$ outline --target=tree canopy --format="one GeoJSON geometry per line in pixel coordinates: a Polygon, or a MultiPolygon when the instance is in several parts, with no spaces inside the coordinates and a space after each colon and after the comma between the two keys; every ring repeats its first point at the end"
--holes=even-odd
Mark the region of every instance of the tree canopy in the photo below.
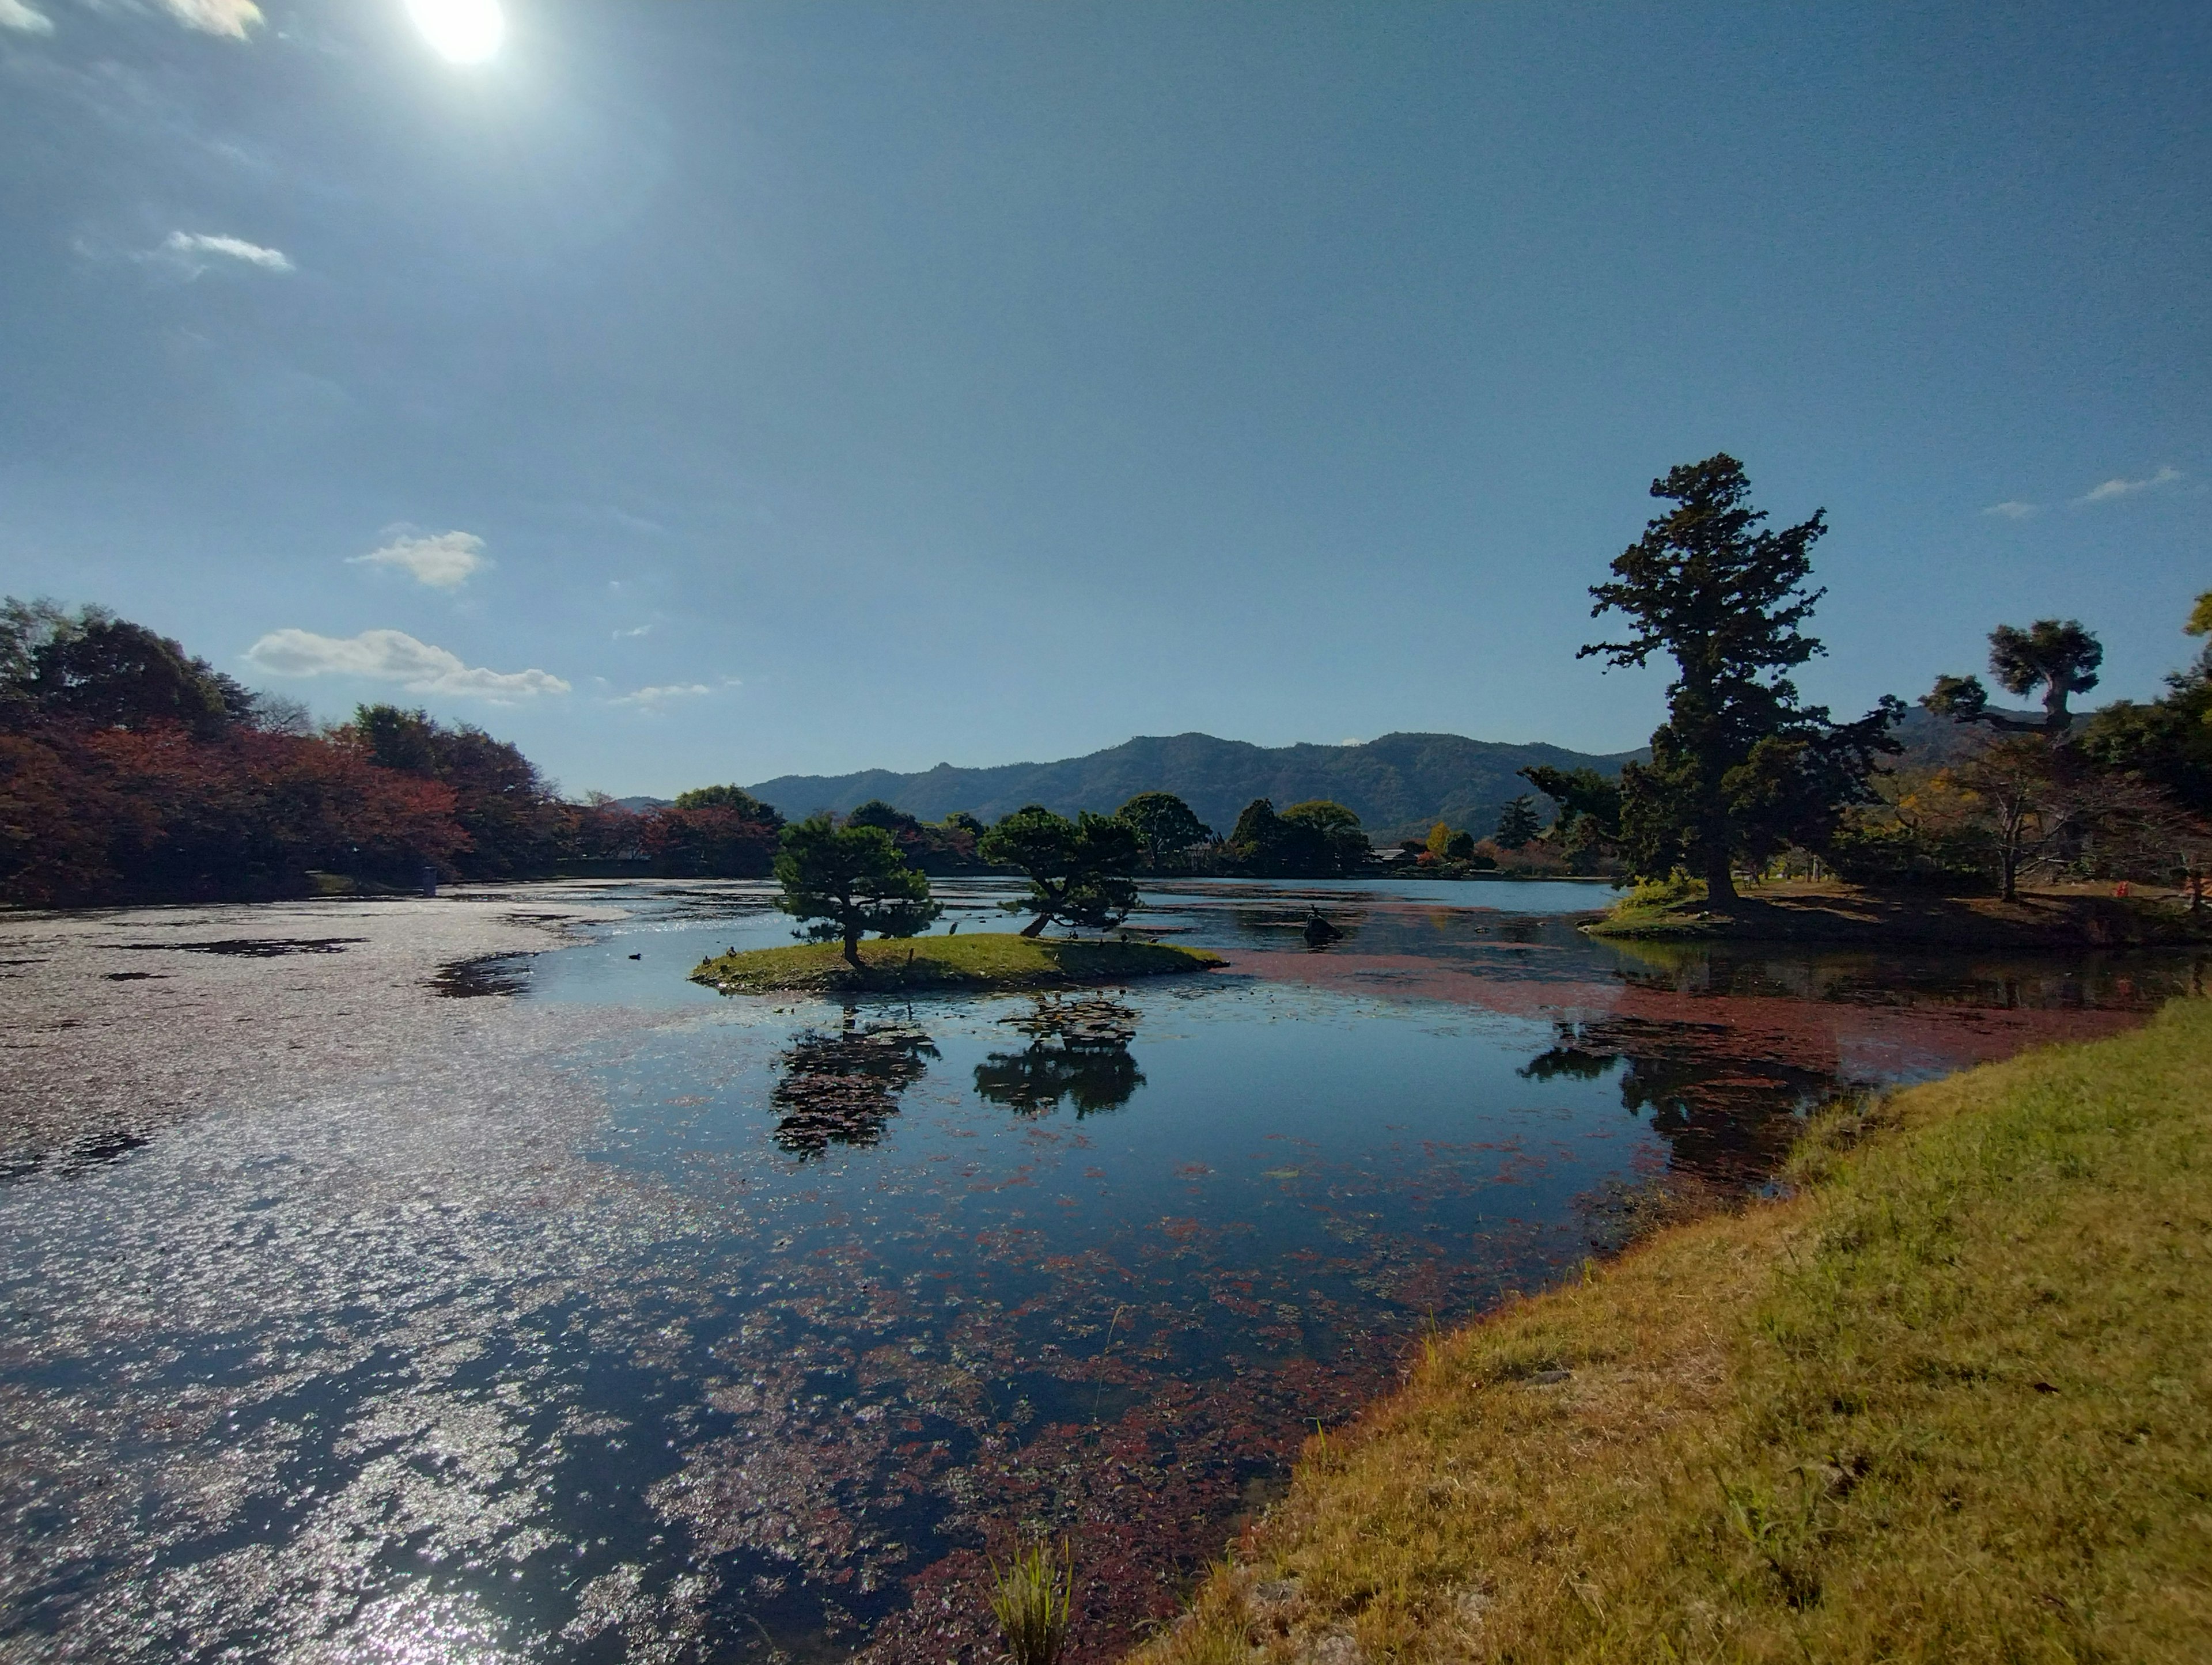
{"type": "Polygon", "coordinates": [[[1668,690],[1669,719],[1651,736],[1652,762],[1623,767],[1622,832],[1627,856],[1639,875],[1663,875],[1682,866],[1701,873],[1716,906],[1734,901],[1733,864],[1739,858],[1759,862],[1791,842],[1821,848],[1832,835],[1843,807],[1863,797],[1875,755],[1899,749],[1887,732],[1902,708],[1892,699],[1855,724],[1832,724],[1825,708],[1802,705],[1788,671],[1825,650],[1801,629],[1824,592],[1807,588],[1812,546],[1826,532],[1824,512],[1781,531],[1766,530],[1741,464],[1724,453],[1673,469],[1650,490],[1676,507],[1649,521],[1643,538],[1612,562],[1613,580],[1593,587],[1593,617],[1619,611],[1636,627],[1626,639],[1589,644],[1579,656],[1602,655],[1612,666],[1644,666],[1656,653],[1673,659],[1678,673],[1668,690]]]}
{"type": "Polygon", "coordinates": [[[773,870],[782,888],[777,908],[807,925],[805,934],[814,941],[840,940],[845,959],[859,969],[858,944],[868,932],[891,938],[909,937],[922,932],[942,914],[942,906],[931,899],[927,877],[908,866],[890,834],[878,826],[837,826],[824,814],[785,827],[773,870]]]}
{"type": "Polygon", "coordinates": [[[468,878],[509,878],[543,870],[559,858],[568,822],[556,790],[517,747],[467,723],[445,725],[420,709],[406,710],[386,703],[358,706],[350,722],[334,732],[339,738],[361,746],[379,767],[434,780],[453,790],[455,816],[466,838],[459,870],[468,878]]]}
{"type": "Polygon", "coordinates": [[[1180,796],[1164,791],[1150,791],[1131,797],[1116,812],[1116,817],[1132,828],[1143,848],[1146,868],[1155,872],[1163,870],[1170,860],[1212,838],[1212,831],[1180,796]]]}
{"type": "Polygon", "coordinates": [[[2001,624],[1990,633],[1990,668],[2002,689],[2016,696],[2027,696],[2041,686],[2045,714],[2039,724],[1989,709],[1987,690],[1977,677],[1941,676],[1921,703],[1932,713],[1966,723],[1981,723],[2007,732],[2041,732],[2055,739],[2065,738],[2073,725],[2069,697],[2096,687],[2104,650],[2098,640],[2075,620],[2041,619],[2024,629],[2001,624]]]}
{"type": "Polygon", "coordinates": [[[776,830],[784,824],[784,817],[777,810],[734,784],[709,786],[681,792],[673,801],[672,807],[680,811],[714,809],[730,811],[740,819],[776,830]]]}
{"type": "Polygon", "coordinates": [[[1137,905],[1137,890],[1133,878],[1140,852],[1138,833],[1125,821],[1083,811],[1073,822],[1040,805],[1030,805],[1006,816],[987,832],[977,847],[986,862],[1019,868],[1029,880],[1027,896],[1005,903],[1008,912],[1029,912],[1035,915],[1020,934],[1036,938],[1054,920],[1073,927],[1107,929],[1119,925],[1137,905]]]}
{"type": "Polygon", "coordinates": [[[1226,843],[1239,870],[1261,877],[1334,877],[1357,870],[1372,851],[1356,812],[1331,799],[1308,800],[1278,812],[1269,799],[1254,799],[1242,812],[1226,843]]]}

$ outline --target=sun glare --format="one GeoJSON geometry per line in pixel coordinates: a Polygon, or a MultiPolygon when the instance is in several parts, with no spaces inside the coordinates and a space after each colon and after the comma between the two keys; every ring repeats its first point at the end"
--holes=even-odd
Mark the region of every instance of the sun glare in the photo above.
{"type": "Polygon", "coordinates": [[[504,34],[504,19],[498,0],[406,0],[407,9],[417,27],[437,52],[453,64],[473,64],[487,60],[497,51],[504,34]]]}

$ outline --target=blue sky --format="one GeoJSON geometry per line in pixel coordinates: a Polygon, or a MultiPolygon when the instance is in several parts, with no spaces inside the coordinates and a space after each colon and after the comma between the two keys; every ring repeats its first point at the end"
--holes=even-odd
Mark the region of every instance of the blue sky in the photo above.
{"type": "Polygon", "coordinates": [[[512,737],[569,788],[663,793],[711,780],[1049,757],[1193,727],[1274,744],[1420,728],[1610,750],[1642,743],[1663,681],[1578,665],[1589,586],[1647,518],[1654,474],[1727,448],[1779,520],[1827,507],[1814,695],[1851,711],[1980,664],[1992,623],[2075,615],[2107,643],[2106,694],[2145,696],[2191,649],[2178,623],[2211,576],[2208,319],[2212,317],[2212,7],[2177,5],[793,5],[506,0],[499,49],[471,64],[441,58],[402,0],[0,0],[0,590],[105,603],[325,714],[392,697],[512,737]]]}

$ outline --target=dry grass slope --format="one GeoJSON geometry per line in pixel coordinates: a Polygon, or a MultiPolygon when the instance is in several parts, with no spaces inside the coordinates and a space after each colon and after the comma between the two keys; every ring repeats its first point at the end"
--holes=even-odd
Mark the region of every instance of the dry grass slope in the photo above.
{"type": "Polygon", "coordinates": [[[1816,1128],[1798,1158],[1802,1189],[1791,1200],[1674,1230],[1576,1286],[1532,1300],[1431,1346],[1404,1390],[1351,1431],[1310,1441],[1291,1494],[1195,1595],[1192,1616],[1146,1651],[1146,1665],[1271,1661],[1443,1661],[2203,1662],[2212,1651],[2212,1001],[2187,1000],[2122,1038],[2042,1052],[1911,1090],[1816,1128]]]}

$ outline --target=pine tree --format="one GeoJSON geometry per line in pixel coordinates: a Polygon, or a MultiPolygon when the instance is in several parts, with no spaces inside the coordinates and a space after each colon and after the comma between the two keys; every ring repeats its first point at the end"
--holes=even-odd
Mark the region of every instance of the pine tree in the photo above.
{"type": "Polygon", "coordinates": [[[1725,453],[1672,470],[1650,492],[1677,507],[1649,522],[1643,538],[1612,562],[1614,580],[1593,587],[1593,617],[1618,610],[1637,626],[1629,639],[1588,645],[1579,656],[1602,655],[1614,666],[1644,666],[1656,652],[1672,657],[1679,672],[1668,689],[1669,720],[1652,734],[1650,764],[1624,767],[1622,823],[1627,856],[1640,876],[1662,876],[1681,866],[1703,874],[1713,905],[1735,902],[1732,865],[1739,857],[1759,863],[1792,842],[1818,849],[1832,836],[1843,806],[1863,799],[1875,755],[1899,749],[1887,732],[1903,709],[1893,698],[1855,724],[1832,724],[1825,708],[1802,705],[1788,671],[1826,650],[1800,629],[1824,592],[1807,589],[1812,544],[1826,532],[1823,512],[1779,532],[1763,529],[1742,465],[1725,453]]]}

